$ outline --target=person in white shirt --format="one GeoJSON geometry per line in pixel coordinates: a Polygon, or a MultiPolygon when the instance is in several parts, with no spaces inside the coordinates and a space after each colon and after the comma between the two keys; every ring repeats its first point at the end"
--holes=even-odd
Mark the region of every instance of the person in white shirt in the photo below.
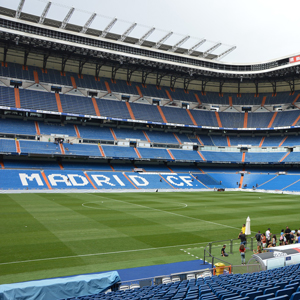
{"type": "Polygon", "coordinates": [[[271,239],[271,234],[270,229],[269,227],[265,234],[267,242],[267,247],[270,243],[271,239]]]}

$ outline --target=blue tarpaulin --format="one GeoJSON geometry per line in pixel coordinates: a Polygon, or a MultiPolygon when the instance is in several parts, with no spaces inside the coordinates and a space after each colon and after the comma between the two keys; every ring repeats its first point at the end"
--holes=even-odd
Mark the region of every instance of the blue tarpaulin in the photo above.
{"type": "Polygon", "coordinates": [[[98,274],[82,275],[69,277],[32,281],[17,283],[0,285],[0,300],[40,300],[55,300],[78,296],[90,295],[100,293],[121,280],[117,271],[110,272],[98,274]]]}

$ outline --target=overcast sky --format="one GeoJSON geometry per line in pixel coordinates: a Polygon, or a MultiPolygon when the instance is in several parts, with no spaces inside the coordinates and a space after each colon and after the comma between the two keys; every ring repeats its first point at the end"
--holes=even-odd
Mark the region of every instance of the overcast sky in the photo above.
{"type": "MultiPolygon", "coordinates": [[[[172,46],[188,34],[191,38],[181,47],[190,48],[203,38],[209,40],[198,49],[204,51],[219,41],[224,45],[213,53],[219,54],[234,45],[238,48],[221,60],[228,62],[241,62],[245,63],[260,62],[300,53],[300,40],[298,33],[300,26],[300,0],[294,0],[208,0],[83,0],[54,0],[47,17],[62,21],[71,6],[77,9],[69,22],[83,26],[92,13],[96,12],[97,16],[90,27],[103,30],[113,17],[117,17],[118,21],[110,32],[122,34],[134,21],[140,24],[132,31],[131,36],[140,37],[153,26],[157,29],[147,40],[157,41],[170,31],[175,32],[166,43],[172,46]]],[[[48,0],[25,0],[23,11],[40,15],[48,0]]],[[[18,8],[19,0],[0,0],[0,5],[14,9],[18,8]]]]}

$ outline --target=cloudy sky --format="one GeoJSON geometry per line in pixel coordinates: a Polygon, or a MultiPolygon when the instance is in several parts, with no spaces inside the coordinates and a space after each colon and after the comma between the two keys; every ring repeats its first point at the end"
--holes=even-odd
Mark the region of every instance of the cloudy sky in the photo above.
{"type": "MultiPolygon", "coordinates": [[[[54,0],[47,17],[62,21],[71,6],[76,8],[75,12],[69,22],[83,26],[92,13],[96,12],[97,16],[90,27],[102,30],[115,16],[119,20],[114,26],[111,32],[122,34],[132,23],[137,22],[138,26],[132,31],[131,36],[140,37],[152,27],[157,28],[148,40],[157,41],[170,31],[174,32],[173,36],[165,43],[173,45],[189,34],[190,38],[182,47],[189,48],[204,38],[208,41],[198,49],[204,51],[220,41],[223,45],[213,53],[219,54],[233,46],[237,46],[236,50],[221,60],[227,62],[248,63],[265,61],[284,56],[300,54],[300,40],[298,33],[300,26],[300,19],[299,15],[300,5],[300,0],[288,0],[284,1],[274,0],[138,0],[71,0],[54,0]]],[[[48,0],[25,0],[23,11],[40,15],[48,0]]],[[[19,0],[2,1],[0,5],[14,9],[18,8],[19,0]]]]}

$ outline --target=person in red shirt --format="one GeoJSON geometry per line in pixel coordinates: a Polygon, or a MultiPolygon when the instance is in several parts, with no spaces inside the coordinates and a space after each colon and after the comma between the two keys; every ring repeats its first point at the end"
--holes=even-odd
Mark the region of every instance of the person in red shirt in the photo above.
{"type": "Polygon", "coordinates": [[[244,245],[245,244],[241,244],[239,249],[241,256],[241,261],[242,265],[245,264],[243,265],[247,264],[245,262],[245,255],[246,249],[244,245]]]}

